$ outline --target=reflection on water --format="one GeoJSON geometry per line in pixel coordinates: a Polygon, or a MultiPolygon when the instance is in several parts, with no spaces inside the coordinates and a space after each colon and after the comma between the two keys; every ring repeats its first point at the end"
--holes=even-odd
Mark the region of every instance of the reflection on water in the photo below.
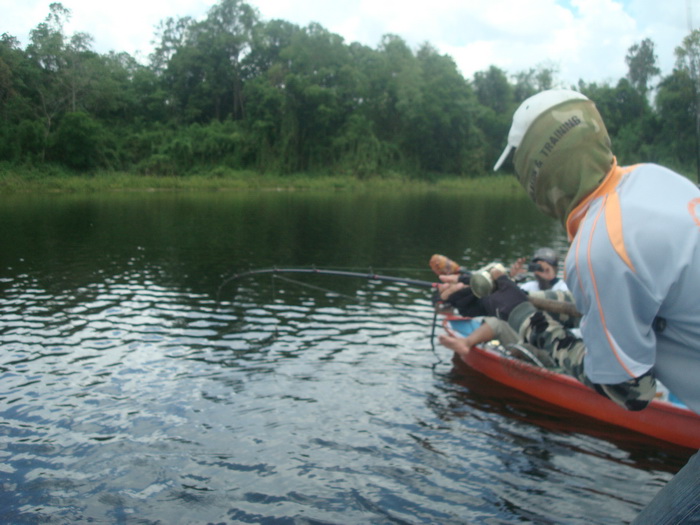
{"type": "MultiPolygon", "coordinates": [[[[465,252],[463,240],[432,235],[447,220],[476,235],[477,216],[498,226],[496,206],[461,212],[450,197],[376,198],[280,196],[229,197],[214,194],[190,198],[174,195],[8,202],[0,218],[11,227],[0,234],[5,249],[0,257],[0,523],[201,523],[627,523],[683,463],[689,454],[614,431],[582,427],[581,422],[505,391],[472,374],[454,371],[448,351],[430,348],[433,316],[428,292],[401,285],[325,278],[297,279],[316,288],[272,277],[249,279],[218,288],[227,272],[278,263],[336,265],[343,257],[354,264],[422,268],[441,244],[478,264],[505,248],[474,241],[465,252]],[[347,252],[361,238],[363,250],[347,252]]],[[[549,243],[552,235],[545,225],[534,242],[527,227],[510,250],[528,251],[532,243],[549,243]]],[[[416,269],[410,277],[430,278],[416,269]]]]}

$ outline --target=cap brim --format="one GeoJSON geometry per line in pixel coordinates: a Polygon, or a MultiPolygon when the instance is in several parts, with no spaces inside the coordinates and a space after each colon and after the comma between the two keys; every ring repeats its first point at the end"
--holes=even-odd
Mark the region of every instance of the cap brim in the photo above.
{"type": "Polygon", "coordinates": [[[498,160],[494,166],[493,170],[496,171],[499,169],[509,154],[513,147],[512,145],[508,144],[502,153],[498,160]]]}
{"type": "Polygon", "coordinates": [[[543,257],[534,257],[536,258],[532,258],[531,263],[533,264],[539,262],[545,262],[550,265],[554,267],[558,267],[558,261],[554,261],[554,260],[543,257]]]}

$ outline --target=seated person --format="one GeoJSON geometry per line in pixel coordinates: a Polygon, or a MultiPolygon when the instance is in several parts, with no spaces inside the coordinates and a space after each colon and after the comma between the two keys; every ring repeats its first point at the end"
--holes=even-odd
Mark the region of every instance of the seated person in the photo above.
{"type": "MultiPolygon", "coordinates": [[[[509,275],[526,293],[551,290],[555,291],[568,292],[568,288],[564,280],[558,277],[558,269],[559,259],[557,254],[553,249],[545,247],[537,250],[531,259],[529,265],[525,267],[526,258],[520,258],[511,266],[509,275]],[[521,282],[529,270],[534,273],[534,279],[525,282],[521,282]]],[[[431,257],[430,265],[433,270],[440,278],[443,283],[456,283],[469,284],[471,272],[466,271],[455,262],[444,256],[436,254],[431,257]]],[[[454,292],[463,286],[454,286],[454,292]]]]}
{"type": "MultiPolygon", "coordinates": [[[[464,317],[483,317],[483,325],[468,337],[468,347],[496,339],[505,347],[522,342],[517,333],[505,322],[493,316],[488,316],[479,299],[469,289],[469,273],[461,269],[457,264],[443,256],[435,255],[431,258],[430,266],[438,274],[442,284],[438,285],[439,298],[444,303],[453,307],[464,317]]],[[[573,303],[573,298],[563,280],[557,278],[558,258],[555,251],[550,248],[541,248],[535,252],[530,265],[535,271],[535,279],[518,285],[531,296],[554,301],[573,303]]],[[[574,328],[578,322],[578,317],[560,313],[550,313],[566,328],[574,328]]],[[[510,275],[523,275],[526,271],[523,267],[525,259],[521,258],[512,265],[510,275]]]]}
{"type": "Polygon", "coordinates": [[[557,253],[553,249],[544,247],[537,250],[534,254],[527,268],[524,268],[525,258],[520,258],[510,267],[510,278],[517,282],[519,281],[519,277],[525,275],[528,268],[533,270],[535,279],[523,283],[519,283],[520,288],[527,292],[551,290],[568,292],[568,288],[565,282],[557,276],[559,260],[557,253]]]}
{"type": "MultiPolygon", "coordinates": [[[[440,342],[452,350],[464,359],[469,351],[473,346],[497,340],[504,349],[510,352],[515,351],[512,355],[520,355],[525,354],[527,360],[538,365],[551,369],[557,368],[556,364],[548,354],[524,342],[508,323],[494,316],[489,315],[479,299],[471,291],[470,287],[460,282],[461,286],[455,286],[455,282],[438,285],[440,301],[455,308],[463,317],[472,318],[481,324],[465,337],[456,337],[440,336],[440,342]]],[[[568,323],[571,318],[561,315],[568,323]]],[[[549,297],[555,300],[562,299],[549,297]]],[[[542,294],[546,292],[533,292],[542,294]]],[[[556,292],[547,291],[551,294],[556,292]]]]}
{"type": "MultiPolygon", "coordinates": [[[[508,322],[520,341],[548,353],[555,365],[561,372],[571,376],[629,410],[642,410],[656,396],[657,382],[652,372],[619,384],[595,384],[585,375],[583,363],[586,348],[581,338],[576,336],[546,312],[536,309],[528,300],[528,296],[505,274],[499,275],[492,273],[496,283],[496,291],[478,301],[478,310],[486,315],[485,319],[495,317],[508,322]]],[[[464,358],[478,339],[497,335],[497,331],[487,327],[480,330],[484,325],[465,338],[442,335],[439,339],[440,343],[464,358]]],[[[477,305],[472,301],[472,307],[477,305]]]]}

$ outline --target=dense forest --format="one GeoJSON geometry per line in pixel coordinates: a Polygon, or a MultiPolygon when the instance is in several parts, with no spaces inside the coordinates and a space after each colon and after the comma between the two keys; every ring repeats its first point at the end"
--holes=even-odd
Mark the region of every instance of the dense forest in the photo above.
{"type": "MultiPolygon", "coordinates": [[[[443,175],[476,176],[488,174],[505,143],[513,111],[522,100],[542,89],[561,86],[555,70],[544,67],[510,74],[494,66],[465,80],[450,56],[440,54],[428,43],[413,51],[399,35],[385,35],[376,49],[350,42],[316,24],[301,27],[282,20],[264,21],[253,7],[240,0],[220,0],[201,21],[187,17],[163,19],[155,37],[157,46],[145,65],[126,53],[97,54],[92,48],[92,36],[86,33],[66,34],[64,28],[72,13],[60,3],[52,3],[46,20],[35,27],[25,48],[7,32],[0,39],[0,163],[8,168],[51,165],[74,171],[115,170],[158,175],[214,174],[243,169],[267,173],[333,173],[366,178],[393,172],[428,179],[443,175]]],[[[614,85],[588,83],[583,79],[574,87],[595,101],[606,122],[620,163],[659,162],[691,175],[697,171],[699,32],[691,32],[676,51],[676,66],[669,76],[661,78],[652,40],[646,39],[628,49],[628,74],[614,85]]]]}

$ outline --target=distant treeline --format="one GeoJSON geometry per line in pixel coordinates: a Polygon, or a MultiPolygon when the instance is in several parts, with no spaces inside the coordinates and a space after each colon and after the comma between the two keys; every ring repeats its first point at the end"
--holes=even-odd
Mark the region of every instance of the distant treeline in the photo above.
{"type": "MultiPolygon", "coordinates": [[[[0,162],[9,167],[55,165],[78,171],[115,170],[158,175],[213,174],[243,169],[276,174],[327,173],[369,178],[393,171],[425,179],[448,175],[477,176],[487,174],[504,146],[513,112],[521,101],[540,90],[561,85],[553,68],[541,67],[511,75],[494,66],[465,80],[451,57],[438,53],[428,42],[414,52],[399,35],[385,35],[376,49],[346,41],[317,24],[301,27],[282,20],[263,21],[253,7],[239,0],[220,0],[203,20],[167,18],[155,34],[157,46],[145,65],[126,53],[99,54],[92,50],[92,37],[87,33],[64,34],[70,11],[58,3],[51,4],[47,19],[31,31],[29,43],[23,50],[15,37],[3,33],[0,42],[0,162]]],[[[647,39],[631,47],[626,57],[630,72],[615,85],[580,82],[575,88],[595,101],[607,123],[620,164],[657,161],[688,173],[695,173],[697,146],[697,79],[700,38],[695,30],[676,51],[677,66],[669,76],[661,78],[653,42],[647,39]]]]}

